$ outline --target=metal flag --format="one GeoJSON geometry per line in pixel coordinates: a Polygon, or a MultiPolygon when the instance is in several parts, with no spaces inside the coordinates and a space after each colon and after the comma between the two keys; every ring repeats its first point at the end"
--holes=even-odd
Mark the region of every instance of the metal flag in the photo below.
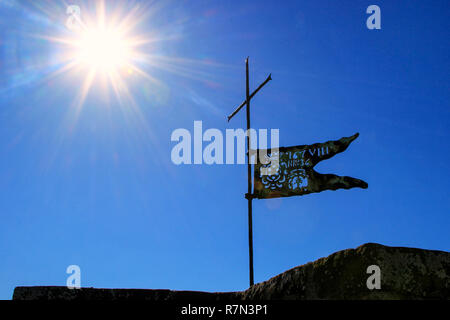
{"type": "Polygon", "coordinates": [[[254,187],[253,198],[257,198],[261,199],[293,196],[319,192],[326,190],[348,189],[356,187],[367,189],[368,184],[360,179],[344,176],[339,176],[332,174],[320,174],[314,170],[314,166],[321,161],[328,159],[341,152],[345,151],[352,141],[353,141],[360,135],[357,133],[350,137],[345,137],[335,141],[331,141],[309,145],[303,145],[288,147],[281,147],[277,149],[258,149],[258,160],[254,167],[254,187]]]}

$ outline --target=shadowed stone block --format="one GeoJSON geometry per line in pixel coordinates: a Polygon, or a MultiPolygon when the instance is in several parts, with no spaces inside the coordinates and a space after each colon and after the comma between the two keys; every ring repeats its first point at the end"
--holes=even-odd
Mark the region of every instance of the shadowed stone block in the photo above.
{"type": "Polygon", "coordinates": [[[372,243],[368,243],[355,249],[349,249],[337,252],[331,255],[292,269],[241,292],[222,292],[211,293],[207,292],[137,289],[97,289],[93,288],[69,289],[65,287],[16,287],[13,296],[13,300],[129,300],[174,301],[192,300],[207,301],[254,300],[270,300],[274,299],[291,300],[344,299],[450,299],[450,252],[401,247],[390,247],[372,243]],[[376,265],[380,267],[381,273],[381,289],[368,290],[366,283],[368,278],[367,269],[371,265],[376,265]]]}

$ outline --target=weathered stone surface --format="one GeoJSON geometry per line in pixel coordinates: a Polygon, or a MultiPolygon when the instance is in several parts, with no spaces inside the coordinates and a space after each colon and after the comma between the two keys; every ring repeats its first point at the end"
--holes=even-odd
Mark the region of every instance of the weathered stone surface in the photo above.
{"type": "Polygon", "coordinates": [[[400,247],[390,247],[369,243],[354,249],[349,249],[337,252],[325,258],[294,268],[264,282],[257,284],[242,293],[243,299],[381,299],[448,299],[450,295],[450,253],[446,252],[400,247]],[[366,272],[369,265],[378,265],[381,270],[381,290],[369,290],[365,284],[369,276],[366,272]]]}
{"type": "Polygon", "coordinates": [[[13,296],[13,300],[64,300],[68,301],[91,300],[101,300],[105,301],[126,300],[136,301],[140,300],[157,301],[180,301],[187,300],[210,301],[212,302],[217,301],[239,299],[234,292],[216,293],[193,291],[176,291],[164,289],[105,289],[91,288],[69,289],[63,286],[42,286],[40,287],[16,287],[13,296]]]}
{"type": "Polygon", "coordinates": [[[241,292],[210,293],[205,292],[137,289],[104,289],[86,288],[69,290],[65,287],[16,287],[13,296],[14,300],[133,300],[174,301],[191,300],[208,301],[292,299],[296,300],[329,299],[450,299],[450,252],[400,247],[389,247],[373,243],[369,243],[354,249],[349,249],[337,252],[331,255],[292,269],[241,292]],[[366,285],[367,278],[371,275],[365,272],[370,265],[378,265],[381,270],[381,289],[369,290],[366,285]]]}

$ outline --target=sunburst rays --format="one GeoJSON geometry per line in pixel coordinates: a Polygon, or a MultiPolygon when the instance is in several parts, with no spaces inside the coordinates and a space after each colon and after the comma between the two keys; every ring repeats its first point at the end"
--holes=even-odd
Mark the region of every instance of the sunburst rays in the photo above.
{"type": "Polygon", "coordinates": [[[119,102],[134,103],[131,93],[124,78],[130,70],[153,81],[158,82],[138,66],[138,62],[142,63],[142,55],[139,51],[140,47],[153,41],[151,39],[134,33],[136,25],[149,13],[137,5],[126,14],[120,7],[114,11],[107,14],[106,10],[105,1],[98,1],[94,13],[87,11],[81,11],[81,15],[76,20],[79,28],[75,29],[64,37],[41,36],[49,41],[60,44],[63,52],[61,56],[61,67],[53,72],[50,77],[63,73],[67,74],[81,72],[85,73],[75,106],[77,110],[81,109],[89,93],[95,82],[99,81],[103,82],[103,88],[111,87],[119,102]]]}

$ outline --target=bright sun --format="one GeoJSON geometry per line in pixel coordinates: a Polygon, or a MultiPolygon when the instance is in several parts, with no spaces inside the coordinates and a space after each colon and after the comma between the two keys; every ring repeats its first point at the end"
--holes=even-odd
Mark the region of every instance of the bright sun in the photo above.
{"type": "Polygon", "coordinates": [[[85,30],[81,35],[79,40],[76,45],[76,58],[78,62],[88,66],[97,71],[112,72],[124,67],[130,64],[132,56],[132,47],[125,37],[121,34],[119,30],[103,28],[85,30]]]}
{"type": "Polygon", "coordinates": [[[101,90],[107,97],[111,88],[120,102],[129,105],[134,105],[134,100],[127,83],[127,79],[142,77],[156,84],[160,83],[156,79],[142,70],[139,66],[147,65],[151,62],[147,51],[151,49],[150,43],[154,40],[151,37],[137,34],[135,29],[137,25],[147,14],[139,5],[129,10],[121,10],[120,5],[107,12],[104,0],[99,0],[96,4],[96,10],[78,10],[78,15],[75,19],[71,14],[69,18],[77,28],[69,28],[69,32],[63,37],[57,37],[43,36],[48,40],[63,44],[60,59],[62,66],[52,73],[54,75],[71,71],[73,75],[81,75],[81,83],[79,87],[79,94],[73,103],[80,109],[95,83],[100,84],[96,88],[101,90]]]}
{"type": "Polygon", "coordinates": [[[66,10],[68,14],[66,24],[67,29],[58,36],[46,35],[39,35],[42,39],[60,44],[55,59],[56,68],[48,77],[52,77],[62,74],[70,74],[71,80],[79,90],[75,98],[71,102],[78,111],[82,109],[84,103],[91,89],[95,88],[96,92],[109,103],[110,99],[110,93],[114,94],[115,100],[122,106],[126,105],[128,109],[138,109],[134,96],[133,86],[139,85],[139,92],[145,92],[146,96],[158,95],[158,89],[162,87],[161,94],[167,91],[162,81],[156,78],[146,70],[157,68],[184,75],[191,73],[184,64],[184,59],[173,59],[155,54],[157,50],[157,42],[172,39],[171,35],[166,37],[155,30],[147,31],[148,27],[141,29],[141,23],[149,20],[157,11],[145,3],[130,4],[124,1],[108,2],[109,7],[106,6],[106,0],[98,0],[92,5],[71,10],[66,10]]]}

